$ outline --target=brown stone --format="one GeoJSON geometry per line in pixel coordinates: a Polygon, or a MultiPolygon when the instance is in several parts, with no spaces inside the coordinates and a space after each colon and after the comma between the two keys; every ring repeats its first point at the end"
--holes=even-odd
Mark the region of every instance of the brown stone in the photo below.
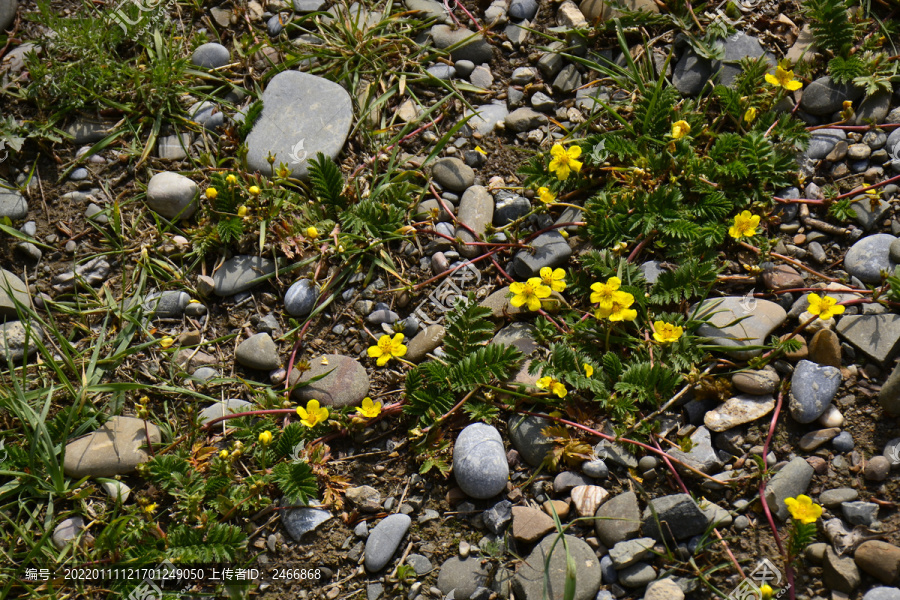
{"type": "Polygon", "coordinates": [[[762,274],[761,279],[766,288],[775,291],[784,289],[799,288],[805,287],[805,282],[799,272],[787,265],[777,265],[775,268],[762,274]]]}
{"type": "Polygon", "coordinates": [[[140,464],[147,461],[150,457],[146,450],[148,439],[152,443],[160,443],[160,433],[158,427],[139,418],[115,416],[101,427],[92,433],[71,442],[65,447],[64,472],[70,477],[77,479],[85,476],[104,477],[130,473],[140,464]]]}
{"type": "Polygon", "coordinates": [[[857,566],[865,572],[885,584],[894,586],[900,579],[900,548],[886,542],[875,540],[863,542],[857,549],[854,556],[857,566]]]}
{"type": "Polygon", "coordinates": [[[511,531],[513,536],[516,540],[528,543],[534,543],[555,529],[555,524],[552,518],[540,510],[521,506],[512,507],[512,518],[511,531]]]}
{"type": "Polygon", "coordinates": [[[836,333],[830,330],[824,329],[817,332],[813,337],[809,346],[809,359],[821,365],[834,366],[832,367],[841,368],[841,349],[839,339],[836,333]]]}
{"type": "Polygon", "coordinates": [[[431,352],[437,348],[441,343],[445,335],[446,331],[443,326],[436,324],[427,327],[412,338],[408,345],[407,352],[404,358],[412,362],[417,363],[424,359],[427,353],[431,352]]]}
{"type": "MultiPolygon", "coordinates": [[[[801,342],[801,348],[796,351],[785,353],[785,358],[791,361],[797,361],[807,359],[809,355],[809,348],[806,339],[801,335],[797,335],[792,338],[801,342]]],[[[785,334],[779,339],[784,340],[788,338],[791,334],[785,334]]]]}
{"type": "Polygon", "coordinates": [[[567,502],[560,500],[549,500],[543,503],[542,508],[549,516],[553,517],[554,511],[561,521],[565,520],[569,511],[569,505],[567,502]]]}

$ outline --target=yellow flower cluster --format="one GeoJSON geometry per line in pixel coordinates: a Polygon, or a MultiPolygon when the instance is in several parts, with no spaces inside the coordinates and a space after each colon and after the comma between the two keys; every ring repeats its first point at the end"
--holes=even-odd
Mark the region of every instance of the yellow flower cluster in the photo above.
{"type": "Polygon", "coordinates": [[[618,277],[610,277],[606,283],[596,282],[591,285],[592,292],[590,298],[591,302],[599,305],[594,314],[597,319],[607,318],[612,322],[636,320],[637,310],[629,308],[635,300],[633,295],[627,292],[620,291],[621,281],[618,277]]]}

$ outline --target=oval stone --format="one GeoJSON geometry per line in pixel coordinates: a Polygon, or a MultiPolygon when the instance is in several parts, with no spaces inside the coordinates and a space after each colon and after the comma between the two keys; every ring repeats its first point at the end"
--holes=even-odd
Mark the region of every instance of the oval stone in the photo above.
{"type": "Polygon", "coordinates": [[[464,492],[471,497],[479,499],[491,498],[505,489],[509,476],[509,470],[502,438],[495,427],[481,423],[475,423],[466,427],[458,436],[453,453],[453,470],[457,483],[464,492]]]}

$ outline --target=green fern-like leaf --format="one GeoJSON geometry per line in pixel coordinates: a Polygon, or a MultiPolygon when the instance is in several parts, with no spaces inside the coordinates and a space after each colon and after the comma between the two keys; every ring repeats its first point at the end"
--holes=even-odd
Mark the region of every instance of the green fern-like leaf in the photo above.
{"type": "Polygon", "coordinates": [[[448,411],[456,402],[456,397],[450,390],[446,383],[447,368],[434,360],[420,365],[410,371],[407,375],[405,386],[405,392],[407,401],[403,409],[405,413],[418,417],[422,423],[430,423],[448,411]]]}
{"type": "Polygon", "coordinates": [[[478,347],[466,357],[452,364],[447,374],[448,379],[453,390],[458,391],[469,391],[477,385],[489,383],[493,380],[503,381],[511,376],[520,363],[523,356],[522,352],[513,346],[490,344],[490,345],[478,347]]]}
{"type": "Polygon", "coordinates": [[[463,360],[479,347],[487,343],[493,336],[493,326],[489,319],[491,315],[490,309],[479,306],[475,301],[474,294],[470,293],[465,300],[460,299],[447,317],[446,334],[442,344],[451,364],[463,360]]]}
{"type": "Polygon", "coordinates": [[[665,305],[704,296],[708,288],[715,282],[718,272],[714,261],[702,261],[691,259],[680,265],[674,270],[661,273],[651,289],[650,302],[654,304],[665,305]]]}
{"type": "Polygon", "coordinates": [[[329,157],[319,151],[315,157],[309,160],[309,180],[315,194],[322,203],[336,209],[345,209],[347,202],[343,194],[344,182],[339,166],[329,157]]]}
{"type": "Polygon", "coordinates": [[[275,466],[273,473],[275,483],[286,497],[296,500],[307,505],[310,497],[315,497],[318,492],[316,477],[307,463],[303,462],[282,462],[275,466]]]}
{"type": "Polygon", "coordinates": [[[858,57],[854,55],[846,57],[840,56],[836,56],[829,61],[827,70],[829,75],[834,82],[841,84],[853,82],[854,78],[860,77],[866,74],[865,63],[858,57]]]}
{"type": "Polygon", "coordinates": [[[279,438],[274,447],[276,454],[280,457],[290,456],[295,448],[306,439],[306,427],[297,422],[292,422],[283,429],[279,438]]]}
{"type": "Polygon", "coordinates": [[[830,51],[837,55],[844,55],[852,45],[855,39],[855,27],[850,21],[847,11],[851,4],[851,0],[805,0],[802,5],[801,10],[809,20],[809,25],[817,46],[822,49],[830,51]]]}
{"type": "Polygon", "coordinates": [[[178,559],[182,562],[199,562],[234,561],[238,555],[239,551],[247,546],[247,537],[239,527],[223,523],[215,523],[206,531],[185,525],[176,525],[170,528],[167,536],[169,545],[168,554],[171,558],[178,559]]]}
{"type": "Polygon", "coordinates": [[[221,243],[227,245],[240,239],[243,234],[243,224],[241,219],[237,217],[221,219],[216,225],[217,234],[221,243]]]}

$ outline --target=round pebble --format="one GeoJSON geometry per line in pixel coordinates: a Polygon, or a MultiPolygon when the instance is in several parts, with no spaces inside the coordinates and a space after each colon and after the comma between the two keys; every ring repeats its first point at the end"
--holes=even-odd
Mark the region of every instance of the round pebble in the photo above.
{"type": "Polygon", "coordinates": [[[854,449],[855,444],[852,435],[848,432],[844,431],[837,435],[832,441],[832,445],[836,451],[842,453],[849,452],[854,449]]]}
{"type": "Polygon", "coordinates": [[[307,279],[301,279],[294,283],[287,291],[284,298],[285,310],[292,316],[305,316],[311,312],[318,297],[318,291],[314,283],[307,279]]]}
{"type": "Polygon", "coordinates": [[[886,479],[891,467],[891,462],[883,456],[876,456],[869,460],[865,467],[864,474],[866,480],[873,481],[882,481],[886,479]]]}

